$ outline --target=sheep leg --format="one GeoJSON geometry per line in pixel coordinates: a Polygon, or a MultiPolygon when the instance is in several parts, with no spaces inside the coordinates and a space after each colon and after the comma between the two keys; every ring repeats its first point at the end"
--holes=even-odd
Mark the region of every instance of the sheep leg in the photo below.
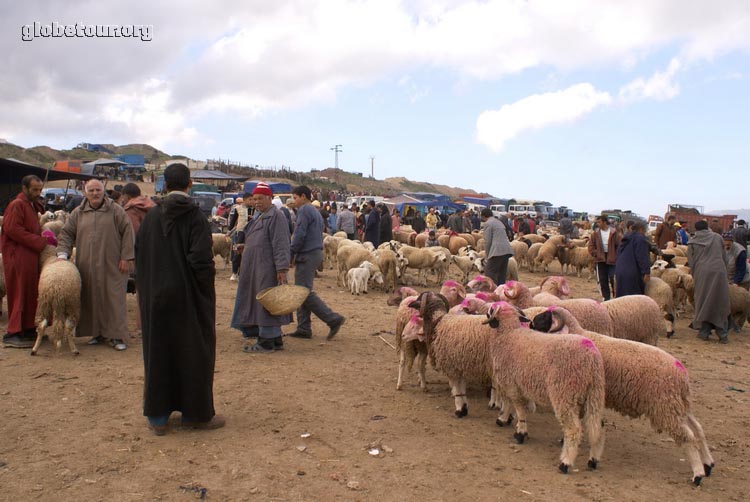
{"type": "Polygon", "coordinates": [[[687,419],[687,425],[692,431],[697,440],[698,446],[706,477],[710,476],[713,466],[714,468],[715,463],[707,444],[704,432],[701,425],[692,414],[688,414],[687,419]]]}
{"type": "Polygon", "coordinates": [[[69,348],[72,354],[79,355],[79,352],[74,342],[74,336],[76,327],[75,323],[71,320],[67,319],[64,324],[64,335],[67,340],[69,348]]]}
{"type": "Polygon", "coordinates": [[[589,453],[588,468],[592,470],[597,468],[597,465],[603,454],[605,437],[602,425],[602,413],[587,411],[583,421],[589,444],[589,453]]]}
{"type": "Polygon", "coordinates": [[[455,410],[454,414],[458,418],[462,418],[468,415],[468,404],[467,404],[465,391],[466,385],[462,379],[456,380],[449,378],[449,384],[451,387],[451,392],[454,398],[455,410]]]}
{"type": "Polygon", "coordinates": [[[42,319],[38,327],[37,332],[37,337],[34,345],[31,351],[31,355],[36,355],[38,349],[41,344],[45,331],[49,324],[47,319],[42,319]]]}
{"type": "Polygon", "coordinates": [[[417,371],[419,382],[420,387],[424,392],[428,392],[426,377],[426,364],[427,354],[426,350],[418,350],[417,357],[417,371]]]}
{"type": "Polygon", "coordinates": [[[574,463],[577,456],[581,438],[582,426],[577,410],[569,410],[557,416],[563,431],[564,441],[560,458],[560,462],[559,469],[563,474],[567,474],[569,469],[574,463]]]}
{"type": "Polygon", "coordinates": [[[404,350],[400,350],[400,355],[398,371],[398,377],[397,381],[396,390],[402,390],[403,381],[403,377],[404,371],[407,365],[406,354],[404,350]]]}
{"type": "MultiPolygon", "coordinates": [[[[686,419],[686,420],[681,426],[688,439],[685,444],[686,455],[691,466],[693,474],[691,482],[698,487],[702,480],[706,475],[706,470],[702,461],[701,460],[701,454],[697,445],[697,440],[686,419]]],[[[711,467],[710,464],[708,472],[710,472],[711,467]]]]}
{"type": "MultiPolygon", "coordinates": [[[[527,415],[526,402],[522,399],[516,398],[512,398],[512,406],[515,410],[517,418],[516,427],[516,431],[514,434],[514,438],[518,444],[522,444],[528,436],[527,423],[527,415]]],[[[506,424],[510,424],[511,419],[509,415],[505,422],[506,424]]],[[[500,418],[498,418],[497,424],[500,425],[500,418]]],[[[510,412],[504,410],[503,415],[510,412]]]]}

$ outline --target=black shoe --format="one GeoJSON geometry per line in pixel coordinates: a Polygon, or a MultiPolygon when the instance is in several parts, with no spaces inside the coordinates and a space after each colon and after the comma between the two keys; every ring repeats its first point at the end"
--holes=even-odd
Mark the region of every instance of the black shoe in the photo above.
{"type": "Polygon", "coordinates": [[[275,351],[279,351],[284,350],[284,345],[282,337],[277,337],[273,339],[274,343],[273,348],[275,351]]]}
{"type": "Polygon", "coordinates": [[[339,316],[339,318],[328,325],[330,330],[325,340],[330,340],[334,338],[339,331],[342,325],[345,323],[346,319],[344,316],[339,316]]]}
{"type": "Polygon", "coordinates": [[[296,338],[305,339],[311,339],[312,337],[312,333],[310,332],[304,332],[297,330],[293,332],[286,335],[284,336],[288,336],[296,338]]]}

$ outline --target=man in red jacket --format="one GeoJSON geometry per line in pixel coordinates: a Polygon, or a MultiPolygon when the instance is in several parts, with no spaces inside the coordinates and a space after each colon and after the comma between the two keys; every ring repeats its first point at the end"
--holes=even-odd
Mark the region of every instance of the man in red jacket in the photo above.
{"type": "Polygon", "coordinates": [[[3,336],[2,347],[31,348],[36,338],[35,318],[37,305],[39,270],[39,255],[49,241],[41,235],[38,213],[42,210],[36,199],[41,195],[42,183],[36,175],[27,175],[21,180],[22,192],[5,209],[0,240],[0,248],[2,252],[8,305],[8,333],[3,336]]]}

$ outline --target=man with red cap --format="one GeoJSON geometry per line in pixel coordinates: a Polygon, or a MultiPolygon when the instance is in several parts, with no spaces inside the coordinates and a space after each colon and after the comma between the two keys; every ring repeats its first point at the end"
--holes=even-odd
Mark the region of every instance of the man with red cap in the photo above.
{"type": "Polygon", "coordinates": [[[3,336],[2,347],[31,348],[36,338],[35,318],[37,306],[39,267],[39,255],[48,243],[47,238],[41,235],[38,214],[42,209],[37,201],[42,189],[42,181],[36,175],[27,175],[21,181],[22,191],[5,209],[0,240],[0,248],[2,252],[8,308],[8,333],[3,336]]]}
{"type": "Polygon", "coordinates": [[[255,214],[245,227],[245,244],[242,253],[242,265],[239,272],[238,285],[235,306],[230,326],[239,330],[248,338],[252,335],[252,329],[257,326],[257,343],[242,348],[247,353],[269,353],[283,349],[281,326],[291,323],[291,315],[274,316],[263,307],[256,299],[256,295],[264,289],[286,283],[291,258],[289,226],[286,217],[272,202],[272,191],[266,183],[259,182],[252,192],[252,199],[255,210],[255,214]]]}

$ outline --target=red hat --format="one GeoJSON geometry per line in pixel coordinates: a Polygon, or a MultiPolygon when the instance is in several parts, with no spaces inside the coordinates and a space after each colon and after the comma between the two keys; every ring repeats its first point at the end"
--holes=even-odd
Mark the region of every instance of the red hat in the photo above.
{"type": "Polygon", "coordinates": [[[271,189],[266,182],[259,182],[253,190],[252,195],[260,194],[262,195],[273,196],[273,193],[271,189]]]}

